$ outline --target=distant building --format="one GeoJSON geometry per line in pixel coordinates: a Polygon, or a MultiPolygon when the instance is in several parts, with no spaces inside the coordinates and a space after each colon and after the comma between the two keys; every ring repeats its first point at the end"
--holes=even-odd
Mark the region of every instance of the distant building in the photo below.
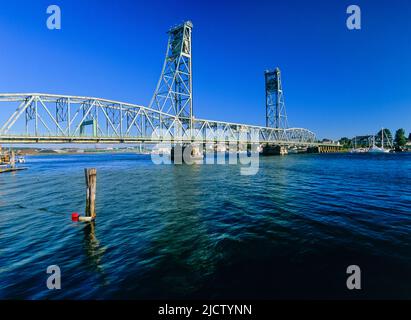
{"type": "Polygon", "coordinates": [[[338,144],[338,145],[340,144],[339,141],[335,141],[328,139],[323,139],[321,142],[324,144],[338,144]]]}
{"type": "Polygon", "coordinates": [[[366,135],[362,136],[357,136],[352,139],[352,145],[358,147],[368,147],[372,145],[373,135],[366,135]]]}

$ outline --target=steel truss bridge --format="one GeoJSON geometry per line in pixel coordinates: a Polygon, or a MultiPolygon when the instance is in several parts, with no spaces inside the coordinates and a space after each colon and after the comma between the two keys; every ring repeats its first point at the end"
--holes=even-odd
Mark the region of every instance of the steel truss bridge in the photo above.
{"type": "Polygon", "coordinates": [[[114,101],[95,98],[38,94],[1,94],[0,102],[18,103],[18,107],[0,130],[0,143],[7,143],[137,143],[141,142],[150,143],[155,143],[163,141],[175,141],[190,142],[194,141],[215,142],[228,142],[232,141],[245,142],[255,141],[256,133],[260,143],[297,144],[303,144],[310,145],[315,143],[315,135],[306,129],[282,129],[254,126],[192,118],[192,129],[177,116],[147,107],[114,101]],[[18,120],[23,120],[25,134],[10,134],[10,130],[18,120]]]}
{"type": "Polygon", "coordinates": [[[191,48],[191,40],[192,26],[191,22],[186,22],[169,30],[169,39],[162,73],[155,92],[149,106],[145,106],[97,98],[35,93],[0,94],[0,110],[6,121],[0,124],[0,144],[23,143],[40,143],[44,144],[69,143],[103,143],[107,144],[124,143],[139,143],[178,142],[189,143],[197,141],[208,143],[227,143],[235,141],[239,143],[255,142],[291,146],[315,146],[319,145],[313,132],[306,129],[282,127],[280,123],[287,123],[282,119],[285,112],[281,85],[278,68],[273,74],[266,72],[267,122],[266,127],[200,119],[195,118],[193,114],[191,48]],[[11,115],[7,117],[6,113],[10,111],[11,115]]]}

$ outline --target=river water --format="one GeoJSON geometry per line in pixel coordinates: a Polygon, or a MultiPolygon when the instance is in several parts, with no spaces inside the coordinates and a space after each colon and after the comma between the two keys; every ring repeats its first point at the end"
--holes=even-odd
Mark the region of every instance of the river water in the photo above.
{"type": "Polygon", "coordinates": [[[0,299],[128,299],[213,298],[411,298],[411,154],[358,155],[348,154],[315,154],[261,157],[258,174],[251,176],[240,175],[239,165],[154,165],[148,155],[124,154],[98,154],[94,155],[60,155],[27,157],[28,171],[0,175],[0,299]],[[97,167],[97,219],[95,224],[71,222],[71,212],[84,213],[85,199],[84,170],[88,167],[97,167]],[[348,265],[358,265],[361,270],[361,290],[348,290],[346,285],[348,265]],[[59,265],[61,272],[61,290],[49,290],[45,284],[50,275],[45,272],[49,265],[59,265]]]}

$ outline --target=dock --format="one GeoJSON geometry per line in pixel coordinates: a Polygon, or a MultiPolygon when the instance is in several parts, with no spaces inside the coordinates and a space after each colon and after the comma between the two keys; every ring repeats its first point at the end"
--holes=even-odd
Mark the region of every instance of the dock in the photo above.
{"type": "Polygon", "coordinates": [[[27,168],[23,167],[20,168],[16,166],[16,160],[15,151],[11,150],[7,152],[3,152],[1,145],[0,146],[0,174],[2,173],[15,172],[20,171],[27,170],[27,168]]]}
{"type": "Polygon", "coordinates": [[[27,168],[13,168],[9,167],[11,168],[0,168],[0,174],[2,173],[13,172],[27,170],[27,168]]]}

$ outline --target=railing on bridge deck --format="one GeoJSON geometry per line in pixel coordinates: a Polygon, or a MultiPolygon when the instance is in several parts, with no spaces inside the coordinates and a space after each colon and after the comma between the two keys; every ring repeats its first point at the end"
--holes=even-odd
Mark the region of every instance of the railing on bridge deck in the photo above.
{"type": "Polygon", "coordinates": [[[216,142],[224,142],[236,141],[240,143],[254,141],[287,145],[304,145],[308,146],[317,144],[315,136],[311,131],[299,128],[281,129],[193,118],[189,120],[151,108],[133,104],[97,98],[33,93],[25,94],[0,94],[0,110],[2,118],[6,117],[6,121],[0,124],[0,143],[131,143],[138,142],[155,143],[161,141],[176,141],[189,142],[193,141],[216,142]]]}

